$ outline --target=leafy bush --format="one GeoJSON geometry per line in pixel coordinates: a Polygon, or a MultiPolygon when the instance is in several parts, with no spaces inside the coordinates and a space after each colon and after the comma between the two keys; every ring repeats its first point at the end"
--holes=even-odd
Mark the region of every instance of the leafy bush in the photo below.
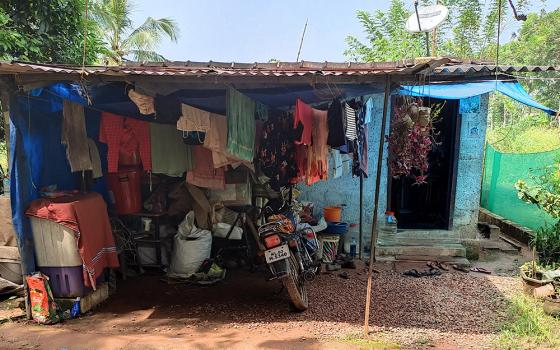
{"type": "Polygon", "coordinates": [[[554,265],[560,261],[560,223],[555,225],[546,225],[532,233],[529,244],[536,249],[539,255],[539,260],[542,265],[554,265]]]}
{"type": "MultiPolygon", "coordinates": [[[[555,219],[560,220],[560,163],[558,160],[555,164],[541,169],[532,170],[531,175],[532,182],[536,185],[528,185],[524,180],[519,180],[515,185],[520,199],[528,203],[536,205],[542,210],[550,215],[555,219]]],[[[541,263],[548,264],[552,264],[560,262],[560,221],[553,225],[545,225],[533,233],[529,244],[538,251],[541,263]]]]}

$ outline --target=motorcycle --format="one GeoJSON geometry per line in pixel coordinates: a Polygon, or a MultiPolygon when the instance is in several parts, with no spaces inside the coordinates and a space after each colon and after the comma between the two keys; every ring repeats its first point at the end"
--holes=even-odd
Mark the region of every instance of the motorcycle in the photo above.
{"type": "Polygon", "coordinates": [[[265,248],[264,254],[266,262],[274,279],[278,279],[282,282],[288,293],[293,308],[298,311],[305,311],[308,307],[308,297],[305,282],[312,281],[315,277],[318,271],[320,265],[320,261],[318,257],[318,241],[314,231],[310,228],[300,230],[296,230],[292,222],[288,218],[283,215],[273,215],[267,219],[268,222],[259,227],[258,231],[261,242],[265,248]]]}

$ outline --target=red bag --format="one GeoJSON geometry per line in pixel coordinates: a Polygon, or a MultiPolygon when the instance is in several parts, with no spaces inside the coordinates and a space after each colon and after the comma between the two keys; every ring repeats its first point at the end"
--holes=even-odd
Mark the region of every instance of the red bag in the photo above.
{"type": "Polygon", "coordinates": [[[55,302],[49,285],[47,276],[39,272],[38,272],[31,276],[27,276],[26,278],[31,306],[32,316],[35,321],[41,324],[54,324],[60,321],[60,317],[57,311],[57,306],[55,302]]]}

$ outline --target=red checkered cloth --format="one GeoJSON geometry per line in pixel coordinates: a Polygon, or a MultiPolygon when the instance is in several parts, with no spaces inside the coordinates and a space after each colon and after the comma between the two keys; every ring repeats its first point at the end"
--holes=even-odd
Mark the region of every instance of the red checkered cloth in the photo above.
{"type": "Polygon", "coordinates": [[[108,153],[107,157],[108,163],[108,172],[113,173],[118,171],[119,159],[119,153],[123,152],[130,155],[138,149],[144,170],[148,171],[152,169],[151,150],[150,131],[149,122],[120,116],[111,113],[103,112],[101,115],[99,141],[108,144],[108,153]]]}
{"type": "Polygon", "coordinates": [[[76,238],[78,250],[82,259],[84,282],[85,286],[95,288],[95,281],[102,273],[105,268],[119,268],[119,262],[105,202],[100,194],[93,193],[48,199],[44,198],[34,200],[26,212],[26,215],[53,221],[65,226],[78,233],[76,238]]]}

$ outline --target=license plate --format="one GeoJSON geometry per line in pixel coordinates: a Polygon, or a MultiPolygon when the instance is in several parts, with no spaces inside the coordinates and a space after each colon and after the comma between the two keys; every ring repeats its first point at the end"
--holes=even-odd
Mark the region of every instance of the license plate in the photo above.
{"type": "Polygon", "coordinates": [[[287,244],[268,250],[265,251],[265,259],[267,263],[272,263],[281,260],[286,259],[290,257],[290,252],[289,248],[287,244]]]}

